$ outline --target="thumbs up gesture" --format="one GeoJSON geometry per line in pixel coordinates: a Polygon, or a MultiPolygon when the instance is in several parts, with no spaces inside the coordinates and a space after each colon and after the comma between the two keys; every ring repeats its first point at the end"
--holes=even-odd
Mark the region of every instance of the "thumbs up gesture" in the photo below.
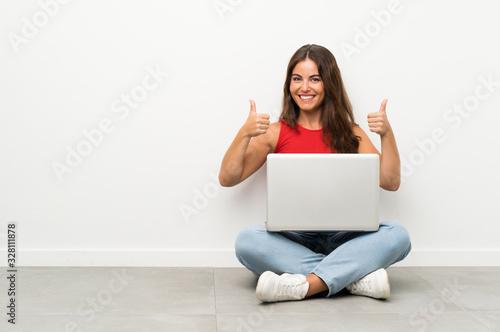
{"type": "Polygon", "coordinates": [[[255,137],[266,133],[269,127],[270,123],[270,116],[267,114],[260,114],[256,112],[256,105],[254,101],[250,99],[250,112],[247,120],[244,125],[244,131],[247,135],[251,137],[255,137]]]}
{"type": "Polygon", "coordinates": [[[384,99],[378,112],[369,113],[367,119],[368,117],[368,124],[371,131],[383,136],[392,131],[392,129],[388,121],[386,111],[386,105],[388,100],[384,99]]]}

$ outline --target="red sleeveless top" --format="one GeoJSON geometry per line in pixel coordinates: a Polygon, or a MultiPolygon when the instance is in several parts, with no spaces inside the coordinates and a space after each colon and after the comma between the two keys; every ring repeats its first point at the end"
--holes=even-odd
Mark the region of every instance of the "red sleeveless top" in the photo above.
{"type": "Polygon", "coordinates": [[[331,149],[324,143],[322,129],[314,130],[307,129],[297,124],[296,127],[297,130],[291,128],[282,120],[280,120],[281,126],[278,141],[274,153],[332,153],[331,149]]]}

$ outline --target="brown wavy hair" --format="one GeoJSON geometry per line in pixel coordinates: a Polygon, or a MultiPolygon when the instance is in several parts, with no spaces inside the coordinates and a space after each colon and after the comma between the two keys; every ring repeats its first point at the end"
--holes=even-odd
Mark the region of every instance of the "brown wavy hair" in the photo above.
{"type": "Polygon", "coordinates": [[[290,60],[287,69],[286,80],[284,84],[284,93],[282,109],[280,120],[284,120],[285,124],[296,130],[297,120],[300,113],[300,109],[291,96],[290,87],[293,70],[298,63],[304,60],[309,59],[313,60],[318,66],[319,74],[324,84],[325,96],[322,104],[321,119],[320,119],[323,131],[323,140],[332,152],[345,153],[357,153],[358,151],[360,137],[355,135],[353,131],[353,126],[357,125],[355,122],[352,107],[346,92],[336,60],[332,53],[324,47],[312,44],[308,44],[303,46],[297,50],[290,60]]]}

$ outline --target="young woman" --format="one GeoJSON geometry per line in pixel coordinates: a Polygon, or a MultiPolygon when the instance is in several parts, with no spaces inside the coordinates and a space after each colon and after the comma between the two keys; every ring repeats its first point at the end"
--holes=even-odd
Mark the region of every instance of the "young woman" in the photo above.
{"type": "MultiPolygon", "coordinates": [[[[263,165],[268,153],[377,153],[380,157],[380,187],[394,192],[400,186],[400,159],[394,135],[386,115],[387,100],[383,101],[379,111],[368,114],[368,124],[371,131],[381,136],[381,154],[373,145],[364,131],[355,123],[352,108],[343,84],[340,71],[332,53],[324,47],[316,45],[305,45],[296,51],[289,62],[284,87],[283,107],[279,122],[270,124],[269,115],[257,113],[255,101],[250,100],[250,114],[223,158],[219,178],[221,186],[233,186],[245,180],[263,165]]],[[[382,299],[387,298],[390,294],[389,282],[385,268],[405,258],[412,248],[408,233],[402,224],[393,221],[381,223],[378,232],[269,232],[261,225],[251,225],[242,230],[236,241],[236,254],[239,261],[259,278],[256,293],[260,301],[267,302],[298,300],[320,293],[330,296],[346,288],[352,293],[382,299]]]]}

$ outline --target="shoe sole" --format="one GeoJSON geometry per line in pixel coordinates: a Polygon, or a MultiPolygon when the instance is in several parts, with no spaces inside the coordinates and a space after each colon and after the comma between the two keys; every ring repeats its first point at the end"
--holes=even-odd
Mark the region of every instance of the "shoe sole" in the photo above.
{"type": "Polygon", "coordinates": [[[270,271],[266,271],[259,277],[256,289],[256,296],[260,301],[264,302],[268,302],[266,298],[263,295],[265,285],[266,281],[270,276],[274,275],[274,273],[270,271]]]}

